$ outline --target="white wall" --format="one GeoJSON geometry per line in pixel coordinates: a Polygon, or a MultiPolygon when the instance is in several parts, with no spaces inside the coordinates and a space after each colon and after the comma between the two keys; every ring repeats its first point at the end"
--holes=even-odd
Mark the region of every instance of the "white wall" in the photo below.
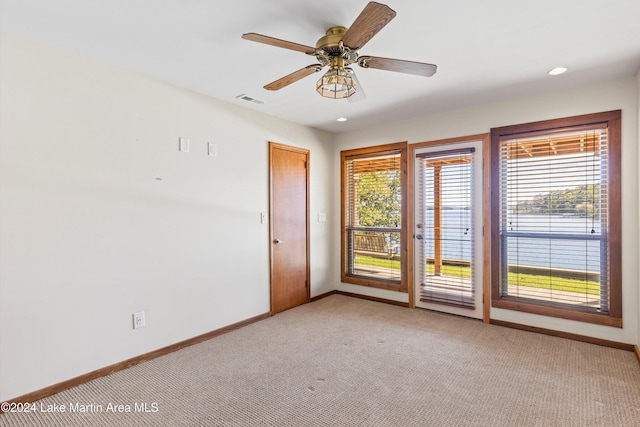
{"type": "Polygon", "coordinates": [[[330,291],[334,285],[327,273],[333,270],[329,243],[332,239],[333,148],[331,135],[192,93],[118,69],[5,34],[1,37],[0,150],[0,402],[269,311],[269,255],[268,224],[260,224],[260,212],[268,212],[268,140],[311,149],[311,296],[330,291]],[[147,327],[132,331],[132,312],[145,310],[147,327]],[[179,136],[191,139],[190,153],[177,152],[179,136]],[[218,143],[218,157],[206,157],[206,140],[218,143]],[[327,223],[317,223],[317,212],[328,212],[327,223]]]}
{"type": "MultiPolygon", "coordinates": [[[[489,132],[492,127],[502,126],[611,110],[622,109],[622,197],[623,257],[622,261],[623,291],[623,329],[614,328],[491,308],[491,318],[627,343],[637,343],[640,329],[639,309],[640,305],[638,260],[639,234],[638,214],[639,208],[638,146],[639,122],[637,89],[640,77],[613,81],[569,91],[544,94],[523,99],[518,99],[409,120],[362,131],[342,134],[336,137],[334,159],[335,165],[340,168],[340,150],[404,141],[414,143],[489,132]]],[[[337,289],[407,302],[409,296],[405,294],[341,283],[337,289]]],[[[339,219],[339,182],[335,182],[334,192],[335,217],[339,219]]],[[[336,228],[334,265],[339,265],[339,228],[336,228]]],[[[333,275],[336,282],[340,281],[339,270],[333,275]]]]}

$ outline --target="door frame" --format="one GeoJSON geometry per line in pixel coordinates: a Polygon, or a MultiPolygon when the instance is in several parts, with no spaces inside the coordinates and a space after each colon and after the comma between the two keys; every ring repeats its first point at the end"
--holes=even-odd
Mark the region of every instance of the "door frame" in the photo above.
{"type": "Polygon", "coordinates": [[[415,172],[415,156],[417,150],[427,147],[479,140],[482,140],[482,154],[483,198],[478,202],[482,204],[482,218],[483,236],[482,240],[483,250],[483,273],[482,286],[483,296],[482,300],[483,306],[483,323],[490,323],[490,286],[491,282],[490,269],[491,262],[490,253],[490,223],[491,219],[490,202],[489,157],[490,137],[487,133],[416,143],[409,145],[410,150],[407,163],[408,169],[408,205],[409,219],[408,229],[411,234],[407,240],[409,253],[407,265],[408,270],[409,308],[415,308],[415,299],[414,260],[415,240],[412,235],[415,228],[415,197],[416,193],[415,172]]]}
{"type": "Polygon", "coordinates": [[[272,317],[275,313],[273,304],[274,300],[274,249],[273,242],[274,238],[273,222],[274,212],[273,189],[273,150],[280,150],[288,151],[305,155],[306,172],[305,177],[306,204],[305,208],[306,216],[305,220],[306,226],[306,281],[307,303],[310,302],[310,290],[311,286],[310,279],[310,150],[269,141],[269,239],[270,277],[270,314],[272,317]]]}

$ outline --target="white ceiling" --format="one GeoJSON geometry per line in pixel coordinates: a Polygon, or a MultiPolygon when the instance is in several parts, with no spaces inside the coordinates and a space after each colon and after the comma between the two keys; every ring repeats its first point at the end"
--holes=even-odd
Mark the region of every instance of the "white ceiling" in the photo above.
{"type": "Polygon", "coordinates": [[[314,62],[314,58],[301,53],[240,39],[243,33],[254,32],[314,47],[329,26],[340,25],[348,27],[366,5],[367,0],[236,0],[230,1],[196,0],[0,0],[0,29],[89,57],[188,89],[289,120],[335,133],[359,129],[376,124],[465,107],[470,105],[529,95],[634,75],[640,67],[640,0],[538,0],[525,3],[511,0],[380,0],[397,12],[397,16],[360,50],[362,54],[438,64],[438,73],[429,78],[372,69],[354,68],[368,97],[357,103],[322,98],[315,90],[316,73],[278,91],[265,91],[262,86],[314,62]],[[553,77],[546,72],[560,64],[570,69],[566,74],[553,77]],[[242,93],[264,101],[263,106],[236,99],[242,93]],[[335,122],[340,115],[349,118],[346,123],[335,122]]]}

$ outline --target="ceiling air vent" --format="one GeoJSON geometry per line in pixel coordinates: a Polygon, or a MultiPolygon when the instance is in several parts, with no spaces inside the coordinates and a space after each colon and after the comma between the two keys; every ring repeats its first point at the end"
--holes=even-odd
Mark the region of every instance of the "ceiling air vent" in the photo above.
{"type": "Polygon", "coordinates": [[[264,104],[264,101],[254,98],[245,94],[241,94],[241,95],[236,96],[236,98],[241,100],[258,104],[264,104]]]}

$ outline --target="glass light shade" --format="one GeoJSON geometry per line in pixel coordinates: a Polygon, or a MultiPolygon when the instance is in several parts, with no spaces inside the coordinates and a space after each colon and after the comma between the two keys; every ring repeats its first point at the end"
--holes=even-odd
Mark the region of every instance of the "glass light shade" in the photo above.
{"type": "Polygon", "coordinates": [[[346,98],[352,95],[356,92],[356,85],[351,75],[346,70],[337,68],[332,68],[317,81],[317,91],[324,97],[335,99],[346,98]]]}

